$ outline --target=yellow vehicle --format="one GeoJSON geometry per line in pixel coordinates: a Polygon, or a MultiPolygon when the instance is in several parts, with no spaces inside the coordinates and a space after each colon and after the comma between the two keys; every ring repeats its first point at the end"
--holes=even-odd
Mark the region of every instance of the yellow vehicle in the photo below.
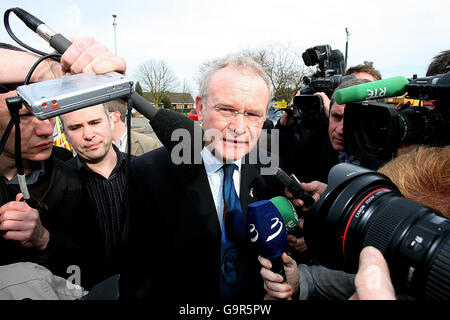
{"type": "Polygon", "coordinates": [[[410,102],[410,106],[418,106],[422,105],[420,102],[420,100],[414,99],[410,99],[406,98],[406,94],[402,95],[404,96],[394,97],[389,97],[385,99],[387,104],[389,104],[395,106],[400,103],[403,103],[408,101],[410,102]]]}
{"type": "Polygon", "coordinates": [[[279,109],[285,109],[287,106],[287,102],[283,100],[281,101],[273,102],[272,101],[271,106],[279,109]]]}

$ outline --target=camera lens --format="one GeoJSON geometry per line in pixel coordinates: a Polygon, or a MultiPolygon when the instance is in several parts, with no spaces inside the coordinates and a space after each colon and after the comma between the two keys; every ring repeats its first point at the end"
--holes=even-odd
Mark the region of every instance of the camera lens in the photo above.
{"type": "Polygon", "coordinates": [[[383,163],[391,159],[396,152],[400,138],[400,132],[397,111],[393,108],[387,105],[376,103],[367,104],[365,103],[348,103],[345,108],[344,115],[345,120],[344,125],[344,137],[345,149],[350,153],[364,158],[368,158],[377,163],[383,163]]]}
{"type": "Polygon", "coordinates": [[[294,97],[294,108],[299,110],[302,119],[309,120],[317,119],[321,119],[323,112],[323,104],[322,99],[319,95],[302,94],[302,95],[294,97]]]}
{"type": "Polygon", "coordinates": [[[374,246],[382,252],[389,266],[394,286],[398,293],[403,293],[418,298],[448,300],[450,296],[450,222],[435,210],[401,196],[396,186],[383,174],[349,164],[343,163],[332,168],[329,175],[329,184],[327,189],[305,218],[304,231],[306,244],[311,250],[314,257],[322,264],[330,268],[343,270],[352,273],[357,271],[360,251],[367,246],[374,246]]]}
{"type": "Polygon", "coordinates": [[[449,134],[448,123],[443,117],[440,112],[423,107],[409,107],[403,110],[397,111],[391,106],[385,104],[375,103],[348,103],[345,108],[344,115],[345,119],[344,130],[344,138],[345,148],[348,152],[364,158],[368,158],[377,163],[382,164],[390,160],[396,154],[399,144],[413,144],[444,145],[448,144],[448,138],[449,134]]]}

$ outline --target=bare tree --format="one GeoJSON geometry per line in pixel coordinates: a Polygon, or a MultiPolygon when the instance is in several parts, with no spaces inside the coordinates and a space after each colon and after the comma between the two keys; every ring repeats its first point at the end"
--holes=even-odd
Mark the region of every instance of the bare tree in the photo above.
{"type": "Polygon", "coordinates": [[[260,63],[267,74],[272,85],[274,94],[273,99],[275,101],[285,100],[287,103],[291,100],[297,90],[301,87],[303,77],[309,73],[308,69],[303,63],[300,53],[295,52],[289,47],[278,45],[271,45],[266,48],[256,49],[248,49],[241,52],[245,55],[253,57],[256,61],[260,63]]]}
{"type": "Polygon", "coordinates": [[[186,78],[185,78],[183,82],[181,92],[184,93],[191,93],[189,94],[193,95],[193,91],[189,82],[186,78]]]}
{"type": "MultiPolygon", "coordinates": [[[[257,49],[246,49],[240,52],[240,54],[250,56],[260,63],[267,74],[272,86],[274,94],[273,99],[275,101],[279,101],[284,100],[288,103],[292,98],[296,92],[302,85],[302,80],[304,76],[311,74],[311,70],[304,65],[300,52],[295,52],[292,48],[285,46],[272,44],[265,48],[257,49]]],[[[201,75],[212,64],[214,60],[210,61],[207,61],[201,64],[198,69],[201,75]]]]}
{"type": "Polygon", "coordinates": [[[178,81],[176,77],[171,69],[167,64],[167,63],[161,60],[149,60],[138,66],[136,77],[139,81],[144,91],[149,93],[153,100],[153,102],[157,107],[162,102],[164,97],[167,93],[176,89],[178,85],[178,81]]]}

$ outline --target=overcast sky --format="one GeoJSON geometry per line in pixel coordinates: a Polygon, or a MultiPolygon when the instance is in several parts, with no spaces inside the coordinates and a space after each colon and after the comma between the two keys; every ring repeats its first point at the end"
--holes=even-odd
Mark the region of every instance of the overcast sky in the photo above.
{"type": "MultiPolygon", "coordinates": [[[[347,0],[343,1],[329,0],[312,1],[290,0],[133,0],[57,0],[26,1],[2,0],[0,6],[2,15],[7,8],[19,7],[34,15],[56,31],[66,36],[90,36],[99,40],[114,51],[114,33],[112,13],[117,15],[117,53],[127,60],[127,75],[134,81],[137,66],[148,59],[158,59],[166,61],[182,84],[185,79],[196,93],[197,87],[196,78],[199,64],[207,60],[249,48],[256,49],[275,44],[289,47],[301,53],[306,49],[318,45],[329,44],[334,49],[339,49],[345,54],[346,36],[345,27],[349,30],[348,66],[356,65],[366,60],[372,61],[384,78],[400,75],[411,78],[413,74],[424,76],[428,65],[435,54],[450,49],[450,0],[433,0],[385,1],[347,0]]],[[[26,43],[48,52],[52,50],[41,38],[26,28],[12,13],[11,24],[16,35],[26,43]]],[[[14,43],[1,24],[0,42],[14,43]]]]}

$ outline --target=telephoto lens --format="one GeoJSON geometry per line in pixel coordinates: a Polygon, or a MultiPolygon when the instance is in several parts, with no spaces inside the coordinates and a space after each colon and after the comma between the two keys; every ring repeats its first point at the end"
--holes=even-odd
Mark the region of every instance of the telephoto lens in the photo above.
{"type": "Polygon", "coordinates": [[[450,296],[450,224],[448,219],[444,217],[437,211],[414,201],[404,198],[390,179],[383,174],[347,163],[335,165],[331,170],[328,179],[328,187],[306,216],[303,229],[306,243],[312,254],[320,263],[329,268],[342,270],[351,273],[356,273],[358,269],[359,254],[364,247],[373,246],[382,252],[389,266],[392,281],[397,293],[406,295],[413,298],[431,300],[448,300],[450,296]]]}

